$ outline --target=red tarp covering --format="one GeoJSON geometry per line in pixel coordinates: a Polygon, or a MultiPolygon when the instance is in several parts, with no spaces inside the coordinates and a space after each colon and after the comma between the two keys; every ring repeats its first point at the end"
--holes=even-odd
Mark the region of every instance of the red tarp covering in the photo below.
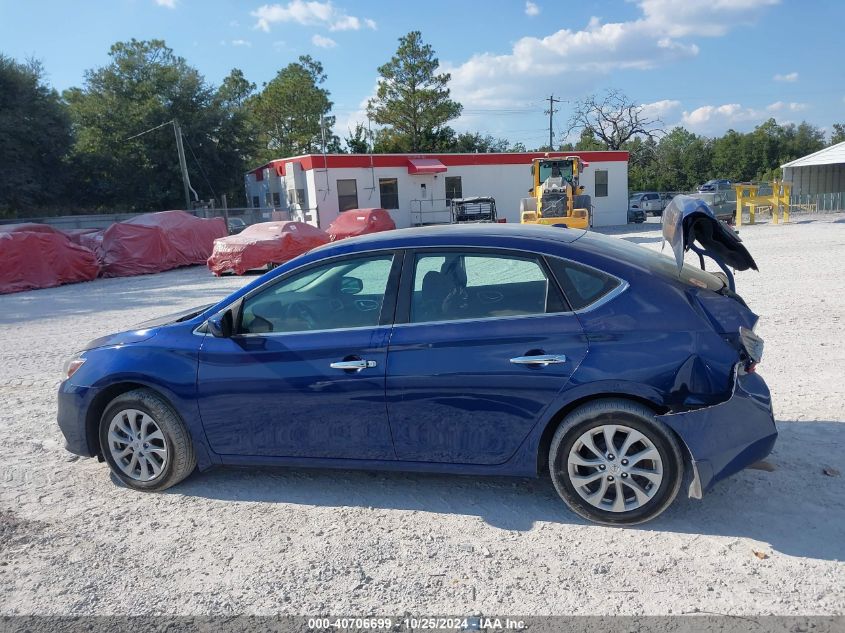
{"type": "Polygon", "coordinates": [[[81,244],[94,251],[101,266],[102,277],[119,277],[160,272],[183,265],[183,259],[172,248],[164,230],[157,226],[147,226],[122,222],[116,223],[101,231],[80,236],[81,244]]]}
{"type": "MultiPolygon", "coordinates": [[[[32,289],[52,287],[67,283],[86,281],[96,278],[99,270],[97,259],[91,251],[70,241],[66,236],[50,227],[46,231],[42,228],[35,231],[21,230],[17,228],[11,231],[5,229],[0,231],[0,294],[9,293],[32,289]]],[[[40,227],[45,225],[34,225],[40,227]]]]}
{"type": "Polygon", "coordinates": [[[0,232],[32,232],[52,234],[63,236],[64,233],[50,225],[37,223],[20,223],[16,224],[6,224],[0,225],[0,232]]]}
{"type": "Polygon", "coordinates": [[[164,230],[172,252],[170,255],[178,261],[177,266],[205,263],[213,251],[215,239],[229,235],[224,218],[199,218],[184,211],[173,210],[146,214],[127,220],[124,224],[159,227],[164,230]]]}
{"type": "Polygon", "coordinates": [[[447,167],[440,161],[436,159],[426,158],[408,158],[408,174],[433,174],[447,171],[447,167]]]}
{"type": "Polygon", "coordinates": [[[280,264],[330,241],[329,234],[306,223],[291,221],[285,222],[268,222],[251,225],[239,234],[215,240],[213,253],[206,263],[215,276],[231,270],[237,274],[242,274],[249,270],[260,268],[270,263],[280,264]]]}
{"type": "Polygon", "coordinates": [[[395,229],[395,224],[388,211],[380,208],[371,208],[367,209],[355,209],[342,212],[330,225],[327,231],[332,241],[342,239],[353,236],[395,229]]]}
{"type": "Polygon", "coordinates": [[[73,243],[82,244],[83,240],[82,236],[87,235],[98,232],[98,229],[94,228],[85,228],[81,229],[66,229],[63,231],[73,243]]]}

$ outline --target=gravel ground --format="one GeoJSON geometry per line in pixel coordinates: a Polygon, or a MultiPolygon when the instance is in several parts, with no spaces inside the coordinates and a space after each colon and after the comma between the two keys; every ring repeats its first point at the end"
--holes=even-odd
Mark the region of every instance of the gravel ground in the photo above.
{"type": "MultiPolygon", "coordinates": [[[[250,278],[214,278],[202,267],[127,279],[112,279],[0,297],[0,614],[463,614],[467,613],[574,614],[673,614],[697,612],[736,614],[845,614],[845,488],[841,472],[845,472],[845,350],[842,317],[845,306],[845,216],[796,217],[792,225],[743,227],[741,233],[762,271],[738,274],[738,289],[762,318],[758,332],[766,339],[767,353],[760,370],[773,389],[780,439],[770,459],[774,471],[748,470],[721,484],[701,502],[680,498],[661,518],[636,530],[590,526],[565,509],[548,481],[350,472],[222,469],[195,476],[165,494],[140,494],[115,485],[105,465],[66,454],[55,419],[55,391],[63,360],[90,338],[125,328],[155,315],[208,302],[245,283],[250,278]]],[[[660,248],[659,227],[652,223],[611,232],[651,248],[660,248]]]]}

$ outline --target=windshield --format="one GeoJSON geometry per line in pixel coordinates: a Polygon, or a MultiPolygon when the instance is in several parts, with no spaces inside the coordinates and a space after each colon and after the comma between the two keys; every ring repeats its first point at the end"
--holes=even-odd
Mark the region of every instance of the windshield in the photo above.
{"type": "Polygon", "coordinates": [[[548,160],[539,163],[539,179],[540,183],[544,182],[550,177],[562,177],[566,180],[571,181],[573,173],[572,161],[562,160],[548,160]]]}

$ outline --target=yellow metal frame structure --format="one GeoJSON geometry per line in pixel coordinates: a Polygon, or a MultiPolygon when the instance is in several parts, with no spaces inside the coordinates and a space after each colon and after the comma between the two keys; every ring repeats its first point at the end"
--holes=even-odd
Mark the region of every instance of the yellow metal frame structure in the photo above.
{"type": "Polygon", "coordinates": [[[771,182],[772,193],[768,195],[759,195],[759,186],[746,183],[733,185],[736,192],[736,208],[735,225],[741,227],[744,207],[749,207],[749,224],[755,224],[755,217],[757,208],[766,208],[771,212],[773,223],[777,224],[781,222],[785,223],[789,222],[789,215],[791,191],[791,183],[776,180],[771,182]]]}

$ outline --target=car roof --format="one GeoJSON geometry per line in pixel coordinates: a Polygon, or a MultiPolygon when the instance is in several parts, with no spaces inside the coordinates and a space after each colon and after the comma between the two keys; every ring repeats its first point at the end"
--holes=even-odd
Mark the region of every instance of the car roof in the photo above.
{"type": "Polygon", "coordinates": [[[322,255],[328,255],[328,251],[348,252],[363,251],[381,248],[397,248],[427,246],[474,245],[496,245],[507,246],[506,242],[511,239],[518,240],[528,239],[562,243],[572,243],[581,237],[586,231],[582,229],[572,229],[540,225],[495,223],[479,223],[477,224],[447,224],[408,228],[372,233],[349,238],[320,247],[311,252],[318,252],[322,255]]]}

